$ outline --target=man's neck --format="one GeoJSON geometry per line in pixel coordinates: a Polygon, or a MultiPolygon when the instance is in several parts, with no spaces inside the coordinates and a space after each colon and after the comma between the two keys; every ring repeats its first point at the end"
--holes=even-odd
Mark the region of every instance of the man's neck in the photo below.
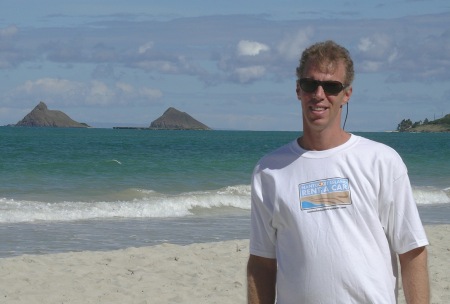
{"type": "Polygon", "coordinates": [[[317,151],[321,151],[330,149],[342,145],[350,139],[351,135],[343,130],[344,129],[339,129],[339,131],[331,133],[326,131],[318,132],[308,131],[310,132],[304,132],[302,137],[297,140],[299,145],[304,149],[308,150],[317,151]]]}

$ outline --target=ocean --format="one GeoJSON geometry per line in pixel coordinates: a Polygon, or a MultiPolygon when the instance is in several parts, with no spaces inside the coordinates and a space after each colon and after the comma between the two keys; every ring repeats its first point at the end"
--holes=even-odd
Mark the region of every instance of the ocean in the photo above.
{"type": "MultiPolygon", "coordinates": [[[[166,242],[181,244],[249,238],[250,180],[253,167],[261,156],[300,136],[300,132],[228,131],[164,131],[129,129],[73,129],[0,127],[0,257],[88,250],[107,250],[154,245],[166,242]]],[[[386,144],[397,150],[407,165],[416,200],[424,224],[450,224],[450,133],[355,133],[386,144]]]]}

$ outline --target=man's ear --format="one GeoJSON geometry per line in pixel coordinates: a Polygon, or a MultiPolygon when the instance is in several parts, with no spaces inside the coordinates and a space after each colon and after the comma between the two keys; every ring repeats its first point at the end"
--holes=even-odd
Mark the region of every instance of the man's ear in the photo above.
{"type": "Polygon", "coordinates": [[[343,101],[341,105],[341,107],[349,102],[350,98],[352,94],[352,86],[350,86],[344,90],[344,94],[343,101]]]}
{"type": "Polygon", "coordinates": [[[300,99],[299,92],[300,94],[300,86],[299,81],[296,81],[296,90],[297,98],[300,99]]]}

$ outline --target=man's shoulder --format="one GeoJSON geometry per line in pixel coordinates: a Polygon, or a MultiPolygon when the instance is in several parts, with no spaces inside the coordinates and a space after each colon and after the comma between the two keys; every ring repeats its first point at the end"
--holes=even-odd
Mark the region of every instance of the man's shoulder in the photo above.
{"type": "Polygon", "coordinates": [[[390,159],[392,158],[397,159],[401,157],[396,150],[388,145],[368,138],[361,136],[353,135],[357,140],[357,145],[356,143],[357,150],[356,150],[359,155],[364,156],[374,155],[378,159],[386,159],[384,158],[390,159]]]}
{"type": "Polygon", "coordinates": [[[270,152],[265,155],[258,161],[257,166],[261,168],[265,168],[285,166],[287,164],[298,158],[300,154],[296,140],[294,140],[270,152]]]}
{"type": "Polygon", "coordinates": [[[358,146],[360,147],[364,147],[372,149],[381,150],[391,151],[396,153],[396,151],[391,147],[386,144],[358,135],[351,135],[357,138],[358,146]]]}

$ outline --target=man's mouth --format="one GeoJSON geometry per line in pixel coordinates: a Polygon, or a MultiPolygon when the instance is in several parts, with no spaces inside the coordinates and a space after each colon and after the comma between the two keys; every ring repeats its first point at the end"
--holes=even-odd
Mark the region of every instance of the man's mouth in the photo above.
{"type": "Polygon", "coordinates": [[[327,109],[328,108],[323,107],[319,107],[315,106],[316,107],[312,107],[310,108],[314,111],[323,111],[327,109]]]}

